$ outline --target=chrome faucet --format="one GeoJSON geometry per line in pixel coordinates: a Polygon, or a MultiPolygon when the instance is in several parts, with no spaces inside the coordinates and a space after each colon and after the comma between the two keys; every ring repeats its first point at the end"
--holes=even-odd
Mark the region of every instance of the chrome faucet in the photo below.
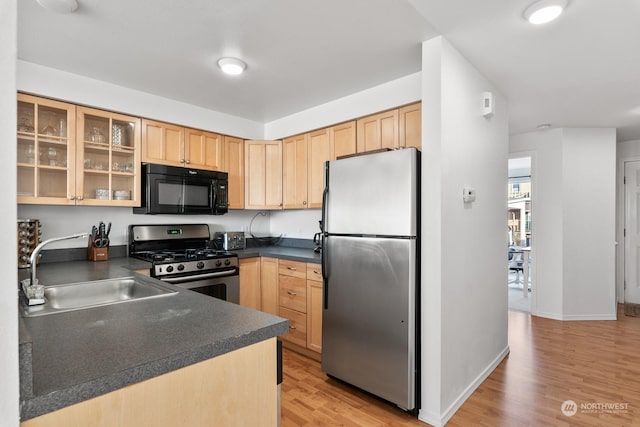
{"type": "Polygon", "coordinates": [[[53,242],[58,241],[78,238],[85,237],[89,237],[91,233],[79,233],[67,236],[54,238],[49,239],[42,242],[35,247],[30,257],[30,263],[31,267],[30,274],[30,285],[36,285],[36,263],[37,257],[43,247],[53,242]]]}

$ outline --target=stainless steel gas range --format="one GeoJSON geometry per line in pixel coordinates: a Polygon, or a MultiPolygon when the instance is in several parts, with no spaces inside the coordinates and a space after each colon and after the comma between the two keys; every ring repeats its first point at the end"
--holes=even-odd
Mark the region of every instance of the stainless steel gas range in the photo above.
{"type": "Polygon", "coordinates": [[[166,282],[204,294],[231,302],[239,304],[239,267],[237,254],[230,252],[218,250],[211,247],[210,232],[207,224],[172,224],[154,225],[129,225],[128,230],[128,244],[129,256],[144,260],[151,263],[150,275],[166,282]]]}

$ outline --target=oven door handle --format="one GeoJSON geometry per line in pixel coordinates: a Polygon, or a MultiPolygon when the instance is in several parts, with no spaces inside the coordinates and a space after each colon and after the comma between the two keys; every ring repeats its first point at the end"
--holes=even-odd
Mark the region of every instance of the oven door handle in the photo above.
{"type": "Polygon", "coordinates": [[[202,274],[185,276],[177,277],[165,277],[159,279],[161,280],[173,284],[189,282],[206,279],[224,277],[237,275],[237,270],[235,268],[231,269],[217,272],[206,273],[202,274]]]}

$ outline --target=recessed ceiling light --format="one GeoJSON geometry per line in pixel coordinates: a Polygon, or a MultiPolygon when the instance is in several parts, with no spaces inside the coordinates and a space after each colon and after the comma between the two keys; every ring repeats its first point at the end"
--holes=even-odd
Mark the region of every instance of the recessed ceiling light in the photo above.
{"type": "Polygon", "coordinates": [[[537,25],[547,23],[557,18],[567,6],[567,0],[539,0],[528,7],[524,12],[524,17],[531,23],[537,25]]]}
{"type": "Polygon", "coordinates": [[[223,72],[230,75],[238,75],[242,73],[246,69],[247,65],[242,61],[236,58],[231,58],[222,58],[217,61],[218,65],[223,72]]]}
{"type": "Polygon", "coordinates": [[[43,8],[58,13],[72,13],[78,8],[78,4],[76,0],[36,0],[43,8]]]}

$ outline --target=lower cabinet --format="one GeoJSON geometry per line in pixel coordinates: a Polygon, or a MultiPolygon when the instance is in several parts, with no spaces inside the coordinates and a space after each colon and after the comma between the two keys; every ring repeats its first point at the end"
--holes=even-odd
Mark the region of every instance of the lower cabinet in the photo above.
{"type": "Polygon", "coordinates": [[[262,310],[261,297],[261,260],[258,256],[253,258],[239,259],[240,279],[240,305],[257,310],[262,310]]]}
{"type": "Polygon", "coordinates": [[[147,380],[23,422],[20,427],[110,427],[114,426],[127,427],[150,426],[159,427],[194,426],[277,426],[279,400],[277,382],[276,338],[272,338],[147,380]]]}
{"type": "Polygon", "coordinates": [[[264,257],[240,258],[240,305],[289,319],[289,333],[279,337],[283,340],[293,344],[299,349],[310,350],[317,354],[321,353],[322,341],[323,283],[319,264],[264,257]]]}
{"type": "Polygon", "coordinates": [[[320,265],[316,264],[307,263],[307,328],[306,326],[307,338],[306,347],[316,352],[321,353],[322,349],[322,324],[323,302],[323,286],[320,265]]]}

